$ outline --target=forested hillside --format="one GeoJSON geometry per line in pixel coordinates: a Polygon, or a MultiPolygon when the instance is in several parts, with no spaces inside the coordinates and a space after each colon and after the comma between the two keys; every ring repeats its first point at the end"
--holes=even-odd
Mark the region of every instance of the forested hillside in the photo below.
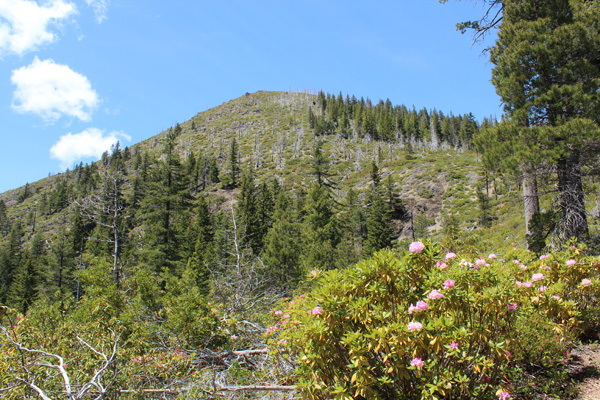
{"type": "MultiPolygon", "coordinates": [[[[246,95],[210,110],[130,148],[115,147],[98,162],[55,175],[2,195],[3,258],[0,300],[7,305],[30,304],[42,288],[48,293],[77,293],[76,271],[84,268],[86,257],[110,258],[115,282],[143,264],[155,274],[166,270],[178,277],[189,267],[208,280],[208,270],[226,258],[234,216],[240,247],[261,258],[271,275],[280,277],[273,284],[285,292],[294,288],[307,269],[344,267],[400,240],[426,237],[458,224],[470,229],[488,225],[492,217],[482,215],[476,197],[495,191],[483,181],[470,144],[480,128],[471,115],[455,116],[434,110],[417,110],[380,101],[375,106],[372,101],[339,95],[261,92],[246,95]],[[37,282],[23,299],[15,286],[29,275],[37,282]]],[[[198,283],[209,292],[208,281],[198,283]]]]}
{"type": "MultiPolygon", "coordinates": [[[[0,387],[11,399],[41,393],[78,392],[74,399],[104,393],[142,398],[152,392],[165,396],[212,396],[246,386],[293,390],[285,381],[295,362],[287,357],[277,358],[267,352],[265,341],[270,328],[277,301],[309,290],[324,271],[342,271],[386,247],[403,252],[411,242],[439,241],[439,246],[420,262],[442,263],[440,252],[460,251],[465,257],[493,251],[516,255],[516,247],[527,248],[520,179],[497,168],[482,148],[497,120],[474,121],[473,116],[410,107],[339,94],[283,92],[256,92],[215,107],[131,147],[116,146],[99,161],[39,181],[0,195],[0,310],[8,356],[0,360],[0,387]]],[[[541,204],[551,206],[552,197],[542,192],[554,184],[540,185],[541,204]]],[[[537,250],[540,255],[554,235],[549,228],[537,250]]],[[[584,176],[586,189],[594,184],[594,173],[584,176]]],[[[311,305],[316,316],[323,303],[311,305]]],[[[595,217],[590,216],[590,230],[595,230],[595,217]]],[[[281,319],[294,313],[278,310],[281,319]]]]}

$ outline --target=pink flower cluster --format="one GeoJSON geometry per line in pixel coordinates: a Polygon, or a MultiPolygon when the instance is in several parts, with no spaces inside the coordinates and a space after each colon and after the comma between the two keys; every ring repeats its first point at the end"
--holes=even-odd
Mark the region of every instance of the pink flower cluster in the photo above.
{"type": "Polygon", "coordinates": [[[420,253],[424,250],[425,246],[423,243],[418,241],[419,242],[414,242],[409,245],[409,252],[414,253],[420,253]]]}
{"type": "Polygon", "coordinates": [[[275,326],[272,326],[266,329],[266,334],[270,334],[270,333],[275,331],[277,330],[281,330],[281,327],[277,325],[273,325],[275,326]]]}
{"type": "Polygon", "coordinates": [[[512,396],[507,392],[501,392],[499,395],[499,400],[507,400],[511,398],[512,396]]]}
{"type": "Polygon", "coordinates": [[[439,260],[436,264],[438,268],[442,269],[442,270],[446,268],[447,266],[448,265],[444,262],[440,261],[439,260]]]}
{"type": "Polygon", "coordinates": [[[532,275],[532,281],[539,281],[543,279],[544,279],[544,275],[541,273],[537,273],[532,275]]]}
{"type": "Polygon", "coordinates": [[[566,264],[568,266],[574,266],[576,263],[576,261],[572,259],[571,259],[567,261],[566,264]]]}
{"type": "Polygon", "coordinates": [[[531,288],[533,284],[529,281],[524,282],[516,281],[515,283],[517,286],[518,287],[524,286],[528,288],[531,288]]]}
{"type": "Polygon", "coordinates": [[[418,368],[423,367],[424,363],[422,359],[417,357],[411,360],[411,365],[418,368]]]}
{"type": "Polygon", "coordinates": [[[455,286],[455,281],[450,279],[445,281],[444,282],[444,289],[448,289],[455,286]]]}
{"type": "Polygon", "coordinates": [[[458,349],[459,345],[458,343],[453,341],[454,342],[451,342],[450,348],[451,350],[455,350],[458,349]]]}
{"type": "Polygon", "coordinates": [[[411,306],[409,308],[408,312],[411,313],[415,312],[416,313],[426,310],[428,307],[428,303],[422,300],[421,300],[419,301],[418,301],[416,306],[415,307],[412,303],[411,306]]]}
{"type": "Polygon", "coordinates": [[[446,260],[450,260],[455,258],[458,256],[455,253],[451,252],[450,252],[446,254],[445,258],[446,260]]]}
{"type": "Polygon", "coordinates": [[[513,311],[517,309],[517,305],[516,303],[512,303],[507,305],[508,310],[512,310],[513,311]]]}
{"type": "Polygon", "coordinates": [[[175,350],[173,354],[176,357],[182,357],[186,359],[188,358],[183,351],[175,350]]]}
{"type": "Polygon", "coordinates": [[[438,291],[434,289],[429,293],[427,297],[431,300],[443,298],[444,296],[443,294],[438,291]]]}
{"type": "Polygon", "coordinates": [[[581,283],[582,283],[583,286],[587,286],[591,285],[592,281],[586,278],[584,278],[581,283]]]}
{"type": "Polygon", "coordinates": [[[414,331],[420,331],[423,327],[423,325],[422,324],[418,322],[413,321],[409,323],[408,323],[407,327],[409,331],[413,332],[414,331]]]}
{"type": "Polygon", "coordinates": [[[317,306],[315,307],[311,310],[311,314],[316,315],[320,314],[324,311],[323,310],[321,307],[317,306]]]}

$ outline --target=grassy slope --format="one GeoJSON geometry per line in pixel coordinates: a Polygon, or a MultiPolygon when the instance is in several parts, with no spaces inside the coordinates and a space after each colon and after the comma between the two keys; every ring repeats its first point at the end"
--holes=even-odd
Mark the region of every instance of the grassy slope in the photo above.
{"type": "MultiPolygon", "coordinates": [[[[383,177],[392,174],[402,198],[415,217],[419,215],[430,224],[429,230],[433,235],[441,230],[443,213],[451,212],[459,218],[463,232],[474,231],[482,249],[500,251],[504,248],[512,247],[512,243],[523,244],[522,208],[519,199],[518,187],[498,184],[498,201],[491,192],[496,219],[491,229],[480,230],[477,226],[478,208],[474,189],[480,177],[476,155],[469,151],[460,152],[450,149],[439,150],[432,152],[424,148],[416,148],[410,157],[401,144],[378,142],[356,138],[344,139],[333,135],[325,137],[324,149],[331,162],[331,170],[337,194],[341,200],[350,187],[361,190],[368,187],[370,180],[369,171],[372,160],[378,160],[383,177]]],[[[184,158],[191,150],[196,154],[208,154],[218,157],[220,172],[226,171],[229,148],[232,138],[236,138],[240,146],[242,165],[255,165],[257,180],[277,178],[290,190],[308,186],[311,153],[315,138],[308,126],[308,106],[314,106],[315,95],[305,93],[261,92],[245,95],[198,114],[182,124],[183,134],[179,137],[177,150],[184,158]],[[195,129],[191,129],[193,121],[195,129]]],[[[35,205],[42,193],[49,193],[59,174],[30,184],[30,188],[36,194],[20,204],[15,203],[21,188],[0,194],[0,198],[6,202],[11,217],[20,216],[24,218],[35,205]]],[[[158,155],[162,149],[163,132],[131,147],[158,155]]],[[[66,211],[38,218],[38,230],[51,231],[65,219],[66,211]]],[[[398,221],[397,229],[405,239],[410,235],[409,224],[398,221]]],[[[210,188],[212,194],[231,198],[235,192],[220,190],[217,186],[210,188]]]]}

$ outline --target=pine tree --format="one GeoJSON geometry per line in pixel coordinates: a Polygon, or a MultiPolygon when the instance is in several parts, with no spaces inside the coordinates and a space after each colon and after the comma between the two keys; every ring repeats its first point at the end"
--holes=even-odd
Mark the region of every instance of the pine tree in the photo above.
{"type": "Polygon", "coordinates": [[[0,237],[4,237],[8,232],[9,222],[7,214],[7,210],[6,205],[3,200],[0,200],[0,237]]]}
{"type": "Polygon", "coordinates": [[[385,198],[390,213],[390,217],[394,219],[400,219],[404,220],[407,216],[407,211],[403,202],[395,187],[394,181],[391,174],[387,176],[385,183],[385,198]]]}
{"type": "Polygon", "coordinates": [[[258,212],[257,189],[254,180],[254,173],[251,166],[243,171],[241,179],[240,192],[237,201],[236,214],[239,226],[243,235],[243,239],[242,244],[250,247],[256,255],[259,253],[262,245],[262,234],[258,212]]]}
{"type": "Polygon", "coordinates": [[[391,222],[388,205],[387,207],[380,192],[377,189],[370,197],[370,203],[368,206],[368,216],[366,225],[367,235],[363,246],[362,257],[368,257],[377,251],[391,246],[392,235],[391,226],[391,222]]]}
{"type": "Polygon", "coordinates": [[[376,162],[373,159],[371,166],[371,176],[372,186],[373,192],[377,192],[379,184],[381,180],[381,176],[376,162]]]}
{"type": "Polygon", "coordinates": [[[314,176],[319,186],[323,186],[327,184],[329,176],[329,160],[323,152],[322,148],[324,142],[320,139],[315,141],[315,145],[313,151],[313,156],[311,162],[311,167],[310,174],[314,176]]]}
{"type": "MultiPolygon", "coordinates": [[[[573,236],[584,237],[588,231],[582,184],[581,162],[583,158],[597,156],[596,146],[589,145],[600,141],[600,131],[597,118],[600,113],[600,94],[597,89],[597,81],[600,77],[600,67],[595,56],[600,50],[600,14],[595,3],[581,0],[521,1],[502,1],[503,15],[497,42],[491,52],[491,61],[495,64],[492,80],[504,104],[509,120],[502,124],[516,146],[513,150],[517,155],[524,171],[530,173],[538,165],[544,162],[554,163],[557,173],[558,198],[561,211],[559,235],[563,240],[573,236]]],[[[535,188],[530,182],[526,182],[523,188],[535,188]]]]}
{"type": "Polygon", "coordinates": [[[193,272],[197,287],[202,295],[208,295],[210,287],[210,272],[207,266],[213,254],[213,248],[214,230],[210,215],[208,203],[204,197],[200,196],[197,201],[195,212],[195,222],[190,228],[186,242],[193,244],[192,248],[188,250],[187,265],[187,269],[193,272]]]}
{"type": "Polygon", "coordinates": [[[164,160],[156,163],[153,172],[154,180],[148,183],[146,195],[141,204],[141,210],[147,230],[146,235],[151,250],[146,251],[147,263],[154,266],[159,271],[166,267],[171,273],[182,272],[185,265],[180,265],[181,257],[179,247],[188,225],[191,202],[191,197],[188,183],[182,169],[179,155],[175,151],[175,131],[171,128],[167,134],[164,149],[166,156],[164,160]]]}
{"type": "Polygon", "coordinates": [[[22,313],[26,313],[29,308],[36,300],[40,289],[41,277],[38,265],[29,253],[25,251],[22,256],[21,262],[15,273],[13,281],[8,291],[6,302],[9,306],[16,309],[22,313]]]}
{"type": "Polygon", "coordinates": [[[285,192],[281,192],[277,199],[273,216],[274,222],[264,238],[264,250],[261,257],[266,267],[269,278],[275,286],[281,288],[284,292],[288,293],[295,288],[302,279],[305,272],[301,267],[300,260],[300,255],[302,250],[301,235],[301,224],[294,220],[290,200],[285,192]]]}
{"type": "Polygon", "coordinates": [[[237,187],[239,183],[240,173],[240,159],[238,145],[236,140],[234,136],[231,142],[229,153],[229,162],[228,166],[229,168],[229,172],[227,176],[227,180],[226,185],[229,188],[233,188],[237,187]]]}
{"type": "Polygon", "coordinates": [[[17,220],[12,226],[7,242],[4,248],[0,250],[0,304],[6,304],[9,290],[21,265],[23,253],[23,234],[20,220],[17,220]]]}

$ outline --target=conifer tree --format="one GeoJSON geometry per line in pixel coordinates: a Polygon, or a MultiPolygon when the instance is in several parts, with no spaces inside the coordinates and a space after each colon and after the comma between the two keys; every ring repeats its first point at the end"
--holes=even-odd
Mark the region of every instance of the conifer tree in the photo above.
{"type": "Polygon", "coordinates": [[[181,260],[179,248],[189,220],[189,213],[191,205],[191,197],[188,183],[184,175],[179,156],[175,151],[175,131],[171,128],[167,134],[164,147],[165,159],[155,164],[153,175],[155,179],[148,183],[147,194],[141,204],[141,209],[147,229],[147,238],[151,249],[145,252],[149,264],[154,265],[158,272],[167,267],[173,274],[177,271],[182,272],[184,265],[178,264],[181,260]]]}
{"type": "Polygon", "coordinates": [[[21,265],[23,253],[23,234],[20,220],[13,223],[8,239],[3,249],[0,249],[0,304],[6,304],[9,290],[15,278],[17,272],[21,265]]]}
{"type": "Polygon", "coordinates": [[[285,192],[281,192],[278,196],[275,207],[272,226],[267,233],[264,239],[264,250],[261,257],[267,268],[267,272],[270,278],[276,286],[282,289],[286,292],[293,290],[302,279],[305,271],[301,268],[300,259],[300,255],[302,250],[301,235],[301,224],[293,218],[292,207],[290,200],[285,192]]]}
{"type": "Polygon", "coordinates": [[[390,247],[392,238],[391,223],[388,206],[385,203],[381,191],[377,190],[371,194],[368,206],[368,215],[366,225],[367,236],[364,242],[362,256],[367,257],[371,255],[375,252],[384,248],[390,247]]]}
{"type": "Polygon", "coordinates": [[[527,221],[536,213],[527,212],[527,197],[537,198],[535,179],[535,167],[546,161],[554,164],[557,174],[561,220],[558,226],[558,236],[564,239],[574,236],[585,236],[588,232],[582,184],[581,164],[587,156],[596,156],[596,146],[589,146],[599,141],[598,115],[600,115],[600,94],[597,89],[597,81],[600,76],[600,66],[595,55],[600,50],[600,15],[596,2],[579,0],[523,1],[512,0],[508,1],[488,0],[489,7],[500,6],[502,13],[492,13],[493,18],[459,24],[460,29],[473,29],[478,36],[499,25],[498,41],[491,51],[491,60],[494,65],[492,80],[504,104],[508,119],[498,127],[516,147],[511,150],[524,173],[524,192],[527,221]]]}
{"type": "Polygon", "coordinates": [[[227,176],[228,179],[226,183],[228,187],[233,188],[237,187],[239,183],[240,173],[240,159],[238,145],[236,140],[234,136],[231,142],[229,153],[229,157],[228,162],[229,172],[227,176]]]}
{"type": "Polygon", "coordinates": [[[254,173],[251,166],[242,172],[240,191],[238,198],[236,213],[239,226],[243,235],[244,240],[241,244],[249,246],[253,250],[255,254],[259,254],[262,243],[262,232],[260,227],[260,223],[258,211],[257,188],[254,181],[254,173]]]}
{"type": "Polygon", "coordinates": [[[7,210],[6,205],[3,200],[0,200],[0,238],[5,236],[8,232],[9,222],[7,214],[7,210]]]}
{"type": "Polygon", "coordinates": [[[47,241],[50,251],[51,256],[49,261],[51,274],[50,279],[51,291],[54,292],[55,290],[59,292],[59,296],[63,296],[75,292],[76,284],[73,278],[73,274],[75,267],[75,261],[73,255],[73,249],[69,239],[68,232],[64,223],[60,227],[55,237],[47,241]]]}
{"type": "Polygon", "coordinates": [[[191,253],[187,258],[187,269],[192,271],[195,282],[200,292],[204,295],[209,294],[210,284],[210,272],[207,266],[214,255],[213,248],[214,230],[210,215],[208,201],[201,195],[197,201],[195,211],[195,222],[190,228],[186,242],[193,244],[193,246],[187,253],[191,253]]]}
{"type": "Polygon", "coordinates": [[[22,313],[26,313],[29,308],[37,298],[40,290],[40,286],[42,279],[39,268],[39,264],[33,258],[29,252],[25,251],[22,256],[20,264],[15,272],[14,277],[7,294],[6,304],[22,313]]]}
{"type": "Polygon", "coordinates": [[[327,184],[329,176],[329,161],[327,157],[323,152],[322,148],[324,142],[318,138],[315,142],[311,164],[312,167],[309,173],[314,176],[319,186],[323,186],[327,184]]]}

